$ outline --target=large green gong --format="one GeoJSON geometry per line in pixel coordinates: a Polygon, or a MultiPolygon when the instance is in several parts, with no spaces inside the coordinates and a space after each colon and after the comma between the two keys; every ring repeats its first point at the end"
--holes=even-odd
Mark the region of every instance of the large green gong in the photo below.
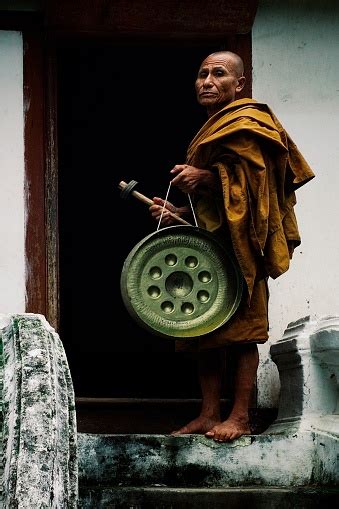
{"type": "Polygon", "coordinates": [[[160,336],[186,339],[203,335],[215,330],[231,318],[238,306],[242,295],[243,279],[233,255],[221,246],[214,235],[198,227],[180,225],[167,227],[150,234],[139,242],[128,255],[123,266],[121,276],[121,292],[124,303],[131,316],[143,327],[160,336]]]}

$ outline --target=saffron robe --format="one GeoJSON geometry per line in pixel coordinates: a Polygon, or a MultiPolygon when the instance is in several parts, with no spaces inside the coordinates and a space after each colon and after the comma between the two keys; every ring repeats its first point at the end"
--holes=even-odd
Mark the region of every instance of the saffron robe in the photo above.
{"type": "MultiPolygon", "coordinates": [[[[202,348],[210,348],[234,341],[266,341],[268,337],[267,304],[268,297],[267,277],[276,278],[288,270],[294,249],[301,241],[294,209],[296,202],[295,191],[314,177],[314,173],[271,109],[265,104],[247,98],[232,102],[207,120],[189,145],[186,163],[196,167],[213,171],[219,175],[221,184],[220,195],[213,193],[197,197],[195,212],[200,226],[210,231],[221,232],[226,229],[230,236],[233,248],[246,284],[246,297],[231,320],[217,330],[198,339],[202,348]]],[[[187,348],[177,345],[179,350],[187,348]]]]}

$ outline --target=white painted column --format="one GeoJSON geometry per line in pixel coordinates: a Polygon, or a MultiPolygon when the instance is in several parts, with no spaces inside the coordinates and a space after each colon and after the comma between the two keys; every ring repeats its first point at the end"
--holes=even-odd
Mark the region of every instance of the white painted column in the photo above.
{"type": "Polygon", "coordinates": [[[23,100],[23,54],[22,33],[10,31],[0,31],[0,171],[0,239],[1,243],[0,252],[0,312],[5,313],[23,312],[25,308],[25,262],[24,255],[25,233],[24,192],[24,123],[23,100]]]}
{"type": "Polygon", "coordinates": [[[319,317],[339,313],[339,273],[337,269],[339,256],[339,237],[338,233],[339,213],[339,145],[338,141],[339,123],[339,5],[336,0],[321,2],[314,0],[287,0],[283,2],[276,0],[260,0],[253,30],[253,98],[269,104],[297,145],[316,174],[313,180],[298,191],[296,211],[303,244],[296,250],[289,272],[270,283],[270,342],[261,348],[261,361],[258,381],[260,406],[276,406],[279,392],[279,381],[277,371],[269,358],[269,346],[280,339],[288,324],[310,314],[319,317]]]}

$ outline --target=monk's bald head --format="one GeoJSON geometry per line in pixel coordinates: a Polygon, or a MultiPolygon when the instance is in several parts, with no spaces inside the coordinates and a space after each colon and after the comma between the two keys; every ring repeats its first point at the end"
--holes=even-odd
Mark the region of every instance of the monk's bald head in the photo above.
{"type": "Polygon", "coordinates": [[[211,58],[217,58],[227,63],[227,66],[230,67],[236,76],[239,77],[243,76],[244,72],[244,64],[242,58],[237,54],[230,51],[221,51],[215,52],[207,56],[203,62],[202,65],[211,58]]]}

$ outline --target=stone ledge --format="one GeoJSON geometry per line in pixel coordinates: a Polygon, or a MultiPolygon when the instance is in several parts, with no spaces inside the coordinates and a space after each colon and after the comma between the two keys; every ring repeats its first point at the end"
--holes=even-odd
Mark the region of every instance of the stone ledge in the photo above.
{"type": "Polygon", "coordinates": [[[264,509],[280,508],[291,509],[298,507],[305,509],[317,509],[323,505],[327,507],[336,507],[339,502],[339,489],[323,488],[296,488],[292,489],[279,487],[269,488],[248,487],[230,488],[179,488],[157,487],[106,487],[99,489],[83,487],[80,490],[80,503],[82,509],[97,509],[125,507],[144,508],[171,509],[175,507],[195,509],[205,508],[214,509],[220,508],[237,509],[241,507],[248,507],[264,509]]]}
{"type": "Polygon", "coordinates": [[[157,485],[171,487],[205,487],[256,486],[267,487],[271,486],[290,487],[318,485],[323,486],[339,486],[339,472],[337,465],[339,454],[339,441],[325,434],[305,433],[266,435],[249,435],[229,443],[219,443],[200,435],[184,435],[180,436],[162,435],[102,435],[78,434],[79,460],[79,485],[95,486],[99,485],[132,486],[157,485]]]}

